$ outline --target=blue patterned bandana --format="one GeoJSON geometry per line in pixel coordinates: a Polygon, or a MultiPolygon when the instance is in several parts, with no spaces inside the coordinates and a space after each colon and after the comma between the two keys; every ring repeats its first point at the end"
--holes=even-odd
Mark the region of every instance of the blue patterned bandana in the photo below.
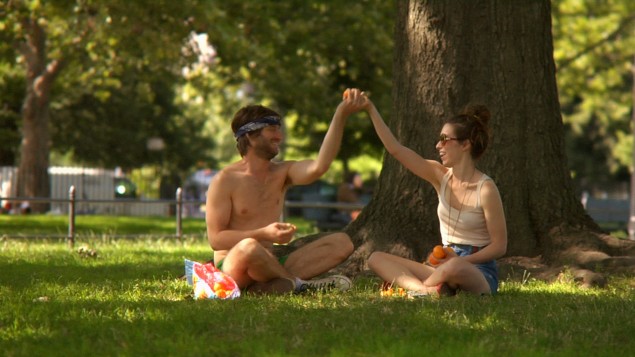
{"type": "Polygon", "coordinates": [[[236,139],[237,139],[246,134],[253,131],[258,130],[270,125],[281,125],[280,118],[273,116],[267,116],[248,123],[242,126],[238,129],[234,135],[236,139]]]}

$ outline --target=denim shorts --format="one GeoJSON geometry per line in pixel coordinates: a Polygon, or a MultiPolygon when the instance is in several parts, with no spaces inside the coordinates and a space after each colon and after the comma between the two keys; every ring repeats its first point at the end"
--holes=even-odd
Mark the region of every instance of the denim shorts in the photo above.
{"type": "MultiPolygon", "coordinates": [[[[499,283],[498,276],[498,270],[497,265],[495,259],[484,263],[476,264],[475,265],[481,272],[484,276],[488,283],[490,287],[491,294],[494,295],[497,293],[499,283]]],[[[482,248],[469,245],[455,244],[450,244],[450,245],[457,255],[463,257],[471,254],[482,248]]]]}

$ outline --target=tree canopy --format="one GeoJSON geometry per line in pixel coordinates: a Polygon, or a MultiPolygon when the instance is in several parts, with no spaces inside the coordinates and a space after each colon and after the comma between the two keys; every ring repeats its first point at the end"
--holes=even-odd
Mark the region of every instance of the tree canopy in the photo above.
{"type": "MultiPolygon", "coordinates": [[[[3,74],[17,72],[12,78],[20,78],[29,83],[35,80],[28,74],[34,67],[29,63],[30,50],[49,70],[56,69],[55,80],[51,88],[50,116],[51,142],[53,150],[72,153],[73,160],[78,163],[111,167],[115,166],[134,167],[157,160],[146,147],[146,138],[160,136],[166,143],[166,161],[179,163],[178,168],[185,169],[193,164],[189,157],[201,157],[201,148],[209,144],[199,135],[202,123],[176,123],[175,119],[179,112],[174,103],[175,83],[179,81],[180,69],[187,61],[182,54],[183,43],[192,29],[190,15],[197,12],[198,1],[176,3],[165,1],[145,3],[120,1],[101,2],[31,1],[9,1],[1,7],[10,10],[0,24],[12,47],[3,49],[3,74]],[[170,154],[178,151],[179,160],[171,160],[170,154]],[[36,42],[31,31],[40,31],[36,42]]],[[[16,109],[15,97],[19,95],[23,86],[16,86],[7,90],[14,95],[6,99],[16,109]]],[[[19,121],[15,127],[23,127],[19,121]]]]}
{"type": "MultiPolygon", "coordinates": [[[[176,170],[186,170],[200,161],[211,163],[228,161],[235,152],[227,124],[232,114],[243,104],[259,101],[275,108],[288,118],[288,155],[304,155],[316,151],[343,88],[356,87],[369,91],[388,119],[392,92],[394,1],[365,0],[354,4],[328,1],[181,1],[127,2],[0,0],[0,134],[0,164],[15,165],[19,162],[19,145],[24,127],[21,118],[27,80],[24,54],[20,49],[25,40],[25,24],[31,20],[45,31],[47,64],[64,63],[51,88],[50,117],[50,142],[53,152],[64,154],[74,162],[87,165],[136,167],[159,162],[169,163],[176,170]],[[205,34],[216,52],[210,63],[184,73],[199,58],[187,47],[191,33],[205,34]],[[167,147],[159,154],[147,149],[147,138],[162,137],[167,147]]],[[[635,4],[627,0],[602,1],[553,0],[552,24],[559,93],[566,130],[569,165],[580,190],[627,181],[632,158],[631,107],[633,31],[635,4]]],[[[345,161],[365,153],[379,159],[382,150],[367,120],[349,120],[340,158],[345,161]]]]}
{"type": "Polygon", "coordinates": [[[554,55],[556,61],[559,95],[563,117],[567,130],[567,152],[573,176],[580,189],[591,191],[604,189],[610,193],[611,184],[628,182],[631,173],[633,142],[632,129],[633,49],[635,45],[635,3],[628,0],[594,1],[557,0],[552,2],[553,15],[554,55]]]}
{"type": "MultiPolygon", "coordinates": [[[[440,1],[411,0],[399,2],[395,38],[396,50],[394,80],[396,88],[392,106],[396,113],[390,125],[395,137],[404,145],[425,158],[433,160],[440,154],[437,135],[445,119],[453,117],[469,104],[485,104],[493,114],[487,125],[493,132],[486,152],[476,166],[495,181],[502,198],[508,237],[506,256],[496,260],[507,269],[500,277],[518,277],[519,273],[540,273],[540,278],[552,278],[567,268],[586,285],[603,285],[606,281],[600,273],[632,273],[635,266],[635,242],[606,235],[586,213],[574,188],[567,162],[563,124],[558,95],[551,29],[551,7],[549,1],[502,2],[483,0],[455,3],[440,1]]],[[[391,156],[386,156],[373,198],[358,218],[346,228],[357,250],[341,268],[351,274],[365,270],[367,256],[372,252],[382,251],[419,261],[440,241],[440,228],[437,216],[440,192],[422,178],[421,170],[415,175],[391,156]]],[[[484,218],[489,230],[491,217],[483,207],[484,218]]],[[[486,260],[488,247],[484,245],[480,259],[486,260]]],[[[468,209],[480,210],[478,204],[468,209]]]]}

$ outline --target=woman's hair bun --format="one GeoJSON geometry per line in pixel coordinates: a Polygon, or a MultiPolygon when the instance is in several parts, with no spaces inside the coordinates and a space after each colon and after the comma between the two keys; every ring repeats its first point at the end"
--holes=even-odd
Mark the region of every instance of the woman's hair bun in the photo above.
{"type": "Polygon", "coordinates": [[[489,109],[485,105],[479,104],[473,104],[475,105],[470,105],[466,107],[462,114],[468,116],[473,117],[481,122],[485,126],[487,126],[491,116],[489,109]]]}

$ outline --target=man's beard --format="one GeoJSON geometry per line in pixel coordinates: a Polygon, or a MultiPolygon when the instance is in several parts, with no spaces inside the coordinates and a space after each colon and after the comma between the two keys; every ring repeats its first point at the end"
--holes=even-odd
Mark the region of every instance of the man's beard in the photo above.
{"type": "Polygon", "coordinates": [[[267,160],[273,159],[279,153],[279,149],[276,145],[275,148],[270,142],[263,140],[259,140],[253,148],[257,156],[267,160]]]}

